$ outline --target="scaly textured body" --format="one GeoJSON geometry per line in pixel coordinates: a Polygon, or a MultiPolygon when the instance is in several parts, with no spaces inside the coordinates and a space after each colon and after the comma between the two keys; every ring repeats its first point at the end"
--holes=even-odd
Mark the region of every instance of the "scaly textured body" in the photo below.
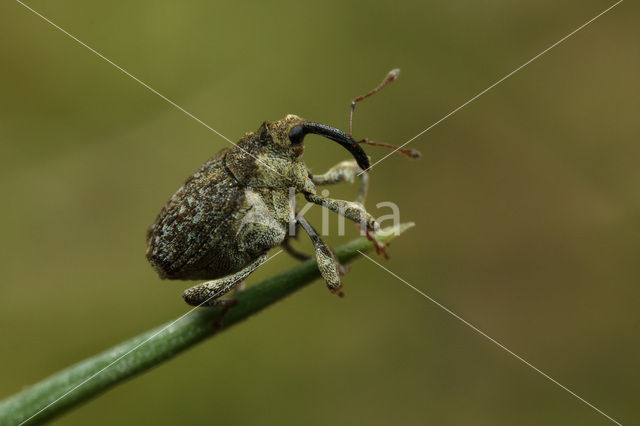
{"type": "MultiPolygon", "coordinates": [[[[359,203],[318,197],[313,179],[301,158],[304,148],[301,142],[308,130],[301,137],[297,132],[304,126],[324,132],[331,128],[306,121],[294,115],[289,115],[285,119],[271,123],[264,123],[256,132],[248,133],[233,147],[222,150],[198,169],[178,190],[162,209],[147,235],[147,259],[162,278],[216,280],[213,291],[184,293],[188,303],[200,303],[205,296],[216,300],[219,292],[230,284],[224,278],[256,266],[255,260],[265,256],[268,250],[285,242],[290,222],[299,222],[312,237],[325,279],[332,290],[339,292],[338,266],[330,250],[303,218],[296,217],[293,204],[289,198],[289,191],[304,193],[309,201],[323,205],[353,220],[364,223],[367,229],[373,230],[377,224],[359,203]]],[[[322,185],[352,178],[359,169],[354,161],[344,163],[340,169],[343,173],[332,172],[329,176],[319,176],[322,185]]],[[[349,148],[360,162],[369,160],[354,142],[349,148]]],[[[345,138],[344,144],[351,143],[350,137],[336,129],[330,136],[345,138]]],[[[209,287],[202,284],[198,289],[205,290],[209,287]]]]}
{"type": "Polygon", "coordinates": [[[224,165],[229,148],[218,154],[197,170],[171,198],[150,229],[148,238],[149,248],[148,256],[154,268],[161,277],[171,279],[209,279],[218,278],[241,269],[266,250],[281,244],[287,230],[285,221],[270,221],[268,228],[257,223],[241,222],[248,215],[257,214],[252,211],[261,208],[268,210],[258,213],[267,217],[282,217],[282,210],[288,210],[288,199],[278,190],[245,188],[224,165]],[[237,244],[225,244],[232,240],[237,244]]]}

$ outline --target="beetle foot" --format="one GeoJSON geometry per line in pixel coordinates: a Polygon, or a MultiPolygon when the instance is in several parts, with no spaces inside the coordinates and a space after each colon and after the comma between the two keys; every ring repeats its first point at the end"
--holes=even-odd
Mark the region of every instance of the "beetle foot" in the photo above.
{"type": "MultiPolygon", "coordinates": [[[[367,229],[366,228],[365,233],[366,238],[373,243],[377,255],[381,255],[385,260],[389,260],[389,256],[387,252],[388,244],[380,243],[375,237],[374,233],[367,229]]],[[[357,224],[358,228],[362,229],[359,224],[357,224]]]]}
{"type": "Polygon", "coordinates": [[[344,294],[342,290],[342,287],[340,287],[336,288],[330,289],[331,292],[336,295],[340,297],[340,298],[344,297],[344,294]]]}

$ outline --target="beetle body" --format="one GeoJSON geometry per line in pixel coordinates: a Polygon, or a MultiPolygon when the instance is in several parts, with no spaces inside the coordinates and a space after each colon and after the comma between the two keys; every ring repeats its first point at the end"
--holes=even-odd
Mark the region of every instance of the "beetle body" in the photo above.
{"type": "Polygon", "coordinates": [[[331,290],[339,293],[338,265],[331,251],[304,219],[296,216],[295,207],[289,197],[290,192],[303,193],[309,201],[323,205],[357,222],[362,222],[369,232],[377,228],[375,221],[364,209],[360,203],[318,197],[313,177],[302,160],[304,136],[309,133],[320,134],[345,146],[357,158],[340,167],[334,180],[351,180],[360,169],[368,167],[369,161],[361,147],[346,133],[328,126],[304,120],[294,115],[289,115],[283,119],[270,123],[265,122],[256,132],[247,133],[235,146],[222,150],[198,169],[178,190],[162,209],[147,235],[147,257],[153,267],[162,278],[191,280],[200,279],[214,280],[230,276],[229,280],[212,281],[217,290],[189,297],[189,289],[184,296],[190,304],[200,304],[205,296],[216,300],[223,287],[236,278],[232,274],[249,275],[256,260],[266,256],[268,250],[284,243],[292,222],[299,222],[312,238],[323,276],[331,290]]]}
{"type": "MultiPolygon", "coordinates": [[[[222,150],[199,168],[177,191],[162,209],[147,234],[147,258],[162,279],[211,280],[186,290],[183,295],[187,303],[199,306],[224,304],[219,298],[241,282],[267,259],[267,251],[280,245],[298,259],[305,259],[309,257],[295,251],[289,244],[289,237],[295,236],[299,224],[309,236],[313,244],[319,269],[326,284],[332,292],[341,295],[340,267],[332,251],[308,222],[296,212],[294,195],[301,192],[309,202],[321,205],[357,223],[370,239],[377,244],[371,233],[378,228],[376,221],[364,208],[368,179],[369,158],[361,147],[361,143],[389,147],[411,156],[415,155],[390,145],[371,142],[365,139],[356,142],[349,134],[324,124],[307,121],[295,115],[289,115],[281,120],[263,123],[257,131],[248,133],[233,146],[222,150]],[[341,145],[352,155],[353,160],[343,161],[321,175],[312,175],[301,158],[304,151],[303,140],[308,133],[320,135],[341,145]],[[316,186],[353,181],[357,176],[360,180],[360,190],[355,202],[317,196],[316,186]]],[[[350,131],[355,103],[375,93],[397,77],[399,70],[392,70],[378,87],[353,101],[351,105],[350,131]]]]}

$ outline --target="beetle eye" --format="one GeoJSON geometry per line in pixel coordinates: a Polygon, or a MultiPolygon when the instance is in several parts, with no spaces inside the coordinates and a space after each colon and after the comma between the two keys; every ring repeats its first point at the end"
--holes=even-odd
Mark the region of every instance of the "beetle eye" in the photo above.
{"type": "Polygon", "coordinates": [[[307,132],[305,130],[301,125],[295,125],[290,131],[288,136],[292,144],[298,144],[302,143],[305,136],[307,132]]]}

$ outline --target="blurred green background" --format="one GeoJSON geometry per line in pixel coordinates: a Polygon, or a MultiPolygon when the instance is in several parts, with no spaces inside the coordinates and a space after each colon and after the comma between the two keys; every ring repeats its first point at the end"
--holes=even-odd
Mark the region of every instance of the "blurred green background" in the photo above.
{"type": "MultiPolygon", "coordinates": [[[[640,188],[638,5],[624,3],[411,143],[424,157],[417,162],[395,155],[373,169],[368,207],[377,215],[376,202],[393,201],[400,205],[402,221],[416,221],[416,229],[394,242],[385,266],[448,307],[622,423],[639,422],[639,318],[640,188]]],[[[0,27],[0,183],[4,205],[0,211],[0,324],[3,342],[0,397],[7,396],[56,371],[188,310],[179,294],[189,283],[160,281],[144,259],[146,230],[165,201],[197,166],[229,144],[15,2],[0,5],[3,23],[0,27]]],[[[392,67],[403,68],[399,81],[357,107],[354,135],[401,144],[613,3],[606,1],[302,2],[114,1],[98,3],[32,0],[28,4],[233,140],[289,113],[347,129],[349,100],[375,86],[392,67]]],[[[339,301],[320,281],[226,333],[113,390],[55,421],[60,425],[109,424],[471,424],[608,424],[606,419],[368,261],[360,259],[344,279],[346,297],[339,301]]],[[[318,173],[348,156],[339,146],[309,137],[304,161],[318,173]]],[[[295,264],[283,254],[252,275],[251,283],[295,264]]],[[[326,237],[333,246],[350,240],[357,232],[349,226],[350,235],[326,237]]],[[[353,198],[355,187],[332,188],[332,195],[353,198]]],[[[387,151],[369,147],[375,161],[387,151]]],[[[320,209],[307,216],[319,225],[320,209]]]]}

